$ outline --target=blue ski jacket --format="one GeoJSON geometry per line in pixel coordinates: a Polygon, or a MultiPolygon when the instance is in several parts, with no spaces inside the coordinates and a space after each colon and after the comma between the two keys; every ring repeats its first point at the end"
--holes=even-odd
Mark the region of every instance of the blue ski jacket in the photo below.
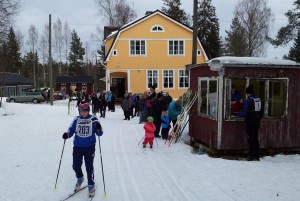
{"type": "Polygon", "coordinates": [[[86,118],[79,116],[75,117],[68,129],[69,138],[71,138],[75,133],[73,144],[77,147],[90,147],[95,145],[96,143],[96,139],[95,135],[100,136],[102,136],[103,132],[102,128],[100,129],[96,129],[96,124],[97,122],[101,125],[97,118],[89,114],[86,118]]]}

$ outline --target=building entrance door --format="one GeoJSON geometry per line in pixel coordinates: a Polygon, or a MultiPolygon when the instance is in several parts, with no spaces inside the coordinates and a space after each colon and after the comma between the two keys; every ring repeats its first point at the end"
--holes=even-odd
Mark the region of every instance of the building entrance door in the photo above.
{"type": "Polygon", "coordinates": [[[112,78],[112,87],[111,91],[113,91],[115,93],[116,97],[123,97],[125,93],[125,78],[112,78]]]}

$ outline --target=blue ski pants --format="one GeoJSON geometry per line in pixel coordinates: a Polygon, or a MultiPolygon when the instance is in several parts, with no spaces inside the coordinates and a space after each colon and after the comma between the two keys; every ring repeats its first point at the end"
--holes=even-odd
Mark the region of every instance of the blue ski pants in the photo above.
{"type": "Polygon", "coordinates": [[[77,178],[82,178],[83,176],[82,168],[83,158],[84,156],[84,158],[86,169],[88,184],[89,185],[94,185],[94,168],[93,164],[95,153],[95,146],[87,147],[75,147],[74,145],[73,150],[73,169],[75,172],[77,178]]]}

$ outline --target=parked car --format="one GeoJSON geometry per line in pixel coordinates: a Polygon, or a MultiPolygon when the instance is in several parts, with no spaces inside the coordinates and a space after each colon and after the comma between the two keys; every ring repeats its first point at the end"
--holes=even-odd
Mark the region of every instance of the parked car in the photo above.
{"type": "Polygon", "coordinates": [[[54,100],[61,100],[66,99],[65,95],[60,91],[55,91],[54,90],[53,95],[54,100]]]}
{"type": "Polygon", "coordinates": [[[6,102],[16,102],[20,103],[29,102],[37,103],[44,102],[45,100],[41,93],[39,92],[33,92],[27,91],[29,92],[23,92],[22,94],[15,96],[11,96],[7,97],[6,102]]]}

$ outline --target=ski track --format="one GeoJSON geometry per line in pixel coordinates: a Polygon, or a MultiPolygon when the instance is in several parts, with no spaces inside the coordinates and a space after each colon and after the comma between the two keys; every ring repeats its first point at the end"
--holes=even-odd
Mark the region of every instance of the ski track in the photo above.
{"type": "Polygon", "coordinates": [[[113,140],[114,154],[115,152],[114,156],[117,166],[118,178],[120,179],[122,195],[122,199],[125,201],[129,201],[130,199],[128,192],[125,188],[126,188],[126,183],[122,174],[123,171],[120,162],[120,158],[118,154],[119,152],[120,154],[120,150],[118,150],[117,146],[118,136],[119,138],[118,134],[121,135],[123,134],[119,132],[120,128],[118,130],[118,127],[115,127],[113,134],[113,140]]]}
{"type": "MultiPolygon", "coordinates": [[[[156,182],[158,183],[162,183],[164,187],[165,188],[172,199],[171,200],[175,201],[177,200],[175,196],[174,198],[174,192],[171,191],[171,188],[168,188],[168,182],[167,182],[165,177],[161,172],[160,168],[161,166],[156,163],[155,162],[153,157],[152,156],[148,156],[151,154],[148,154],[147,156],[148,162],[149,160],[152,167],[151,169],[154,170],[156,175],[158,175],[158,179],[159,177],[161,180],[161,182],[156,182]]],[[[155,151],[149,153],[153,154],[154,154],[155,151]]],[[[137,133],[137,131],[135,128],[135,133],[137,133]]],[[[168,172],[168,170],[166,167],[166,172],[168,172]]],[[[156,143],[157,143],[157,140],[155,139],[156,142],[153,143],[156,143]]],[[[174,183],[176,185],[177,185],[175,181],[174,183]]],[[[156,145],[159,150],[157,144],[156,145]]],[[[155,145],[156,144],[152,145],[155,146],[155,145]]],[[[144,149],[143,151],[145,152],[144,149]]],[[[150,151],[145,151],[148,152],[150,151]]]]}
{"type": "MultiPolygon", "coordinates": [[[[139,199],[132,199],[135,200],[144,200],[142,195],[140,189],[137,184],[136,178],[135,178],[131,168],[130,167],[128,155],[126,150],[124,146],[124,135],[122,133],[124,126],[125,123],[124,123],[120,126],[119,130],[119,134],[120,132],[121,134],[119,139],[121,147],[121,152],[119,152],[125,162],[125,165],[128,171],[126,171],[130,174],[128,175],[132,178],[128,180],[131,181],[133,185],[133,189],[135,192],[138,198],[139,199]]],[[[131,125],[130,128],[132,128],[131,125]]],[[[132,132],[127,132],[130,133],[132,132]]]]}

